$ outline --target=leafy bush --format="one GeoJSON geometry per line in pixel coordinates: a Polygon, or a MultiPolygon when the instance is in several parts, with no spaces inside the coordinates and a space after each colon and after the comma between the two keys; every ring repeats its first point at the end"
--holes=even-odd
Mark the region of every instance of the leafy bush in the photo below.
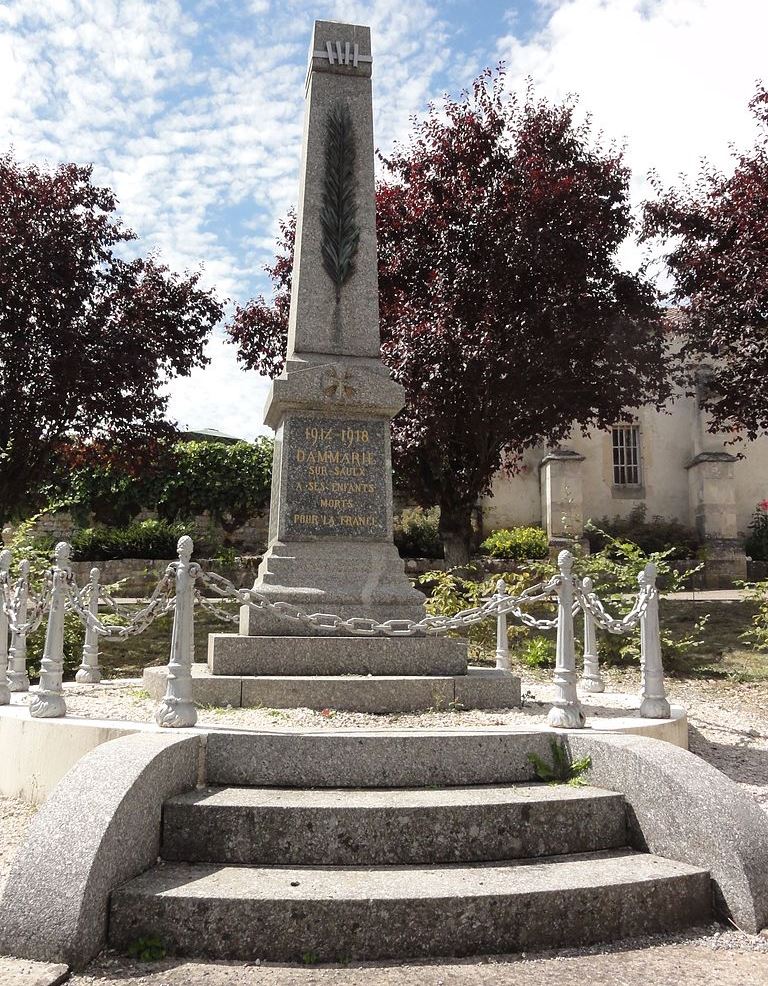
{"type": "Polygon", "coordinates": [[[749,525],[751,532],[745,542],[745,551],[748,556],[757,561],[768,561],[768,500],[763,500],[756,507],[752,520],[749,525]]]}
{"type": "MultiPolygon", "coordinates": [[[[679,592],[686,588],[689,578],[702,568],[702,564],[685,573],[678,572],[670,563],[676,553],[674,548],[646,553],[636,542],[620,539],[593,527],[603,541],[603,547],[596,554],[579,556],[576,561],[575,569],[581,577],[590,576],[596,591],[612,612],[619,613],[626,610],[630,596],[638,592],[638,576],[650,561],[657,567],[657,586],[668,592],[679,592]]],[[[691,652],[702,645],[704,631],[709,618],[708,613],[697,620],[692,632],[678,636],[663,625],[660,630],[662,657],[665,670],[672,672],[687,670],[691,665],[691,652]]],[[[598,653],[602,662],[608,665],[637,664],[640,656],[639,628],[629,635],[598,634],[598,653]]]]}
{"type": "Polygon", "coordinates": [[[443,549],[438,532],[440,515],[438,506],[427,510],[420,507],[405,508],[394,520],[394,541],[402,557],[409,558],[423,557],[435,559],[443,557],[443,549]]]}
{"type": "MultiPolygon", "coordinates": [[[[94,527],[76,530],[72,536],[73,560],[89,560],[96,561],[127,558],[135,558],[152,560],[176,558],[178,538],[190,531],[182,524],[170,524],[165,521],[145,520],[124,528],[94,527]]],[[[195,553],[198,557],[210,553],[210,545],[192,531],[195,542],[195,553]]]]}
{"type": "MultiPolygon", "coordinates": [[[[672,550],[645,553],[635,542],[620,540],[601,530],[604,547],[594,555],[577,554],[574,570],[580,577],[591,577],[595,589],[611,613],[618,616],[626,612],[638,590],[638,576],[650,561],[657,567],[657,584],[667,591],[674,592],[684,589],[688,580],[698,569],[681,575],[670,563],[672,550]]],[[[474,580],[463,571],[460,575],[454,570],[450,572],[430,572],[415,581],[431,595],[427,605],[428,611],[439,615],[451,615],[479,604],[480,600],[493,594],[498,575],[482,581],[474,580]]],[[[692,631],[679,634],[662,625],[660,629],[664,668],[671,673],[688,671],[693,664],[692,653],[703,644],[703,636],[709,617],[707,613],[697,621],[692,631]]],[[[544,668],[554,666],[554,638],[533,630],[527,630],[510,617],[508,624],[513,657],[529,667],[544,668]]],[[[603,664],[617,666],[637,666],[640,654],[639,628],[629,635],[615,635],[598,631],[598,652],[603,664]]],[[[545,581],[557,572],[556,565],[547,561],[534,561],[515,574],[503,576],[514,595],[536,582],[545,581]]],[[[469,642],[488,657],[495,649],[495,621],[489,620],[469,630],[469,642]]],[[[554,606],[540,603],[527,609],[538,617],[552,617],[554,606]]],[[[764,585],[765,617],[764,644],[768,649],[768,579],[764,585]]]]}
{"type": "MultiPolygon", "coordinates": [[[[16,525],[10,544],[12,555],[11,577],[15,580],[19,575],[18,564],[23,559],[29,560],[29,579],[31,588],[35,593],[41,590],[45,577],[52,564],[52,550],[40,547],[34,533],[35,524],[46,510],[16,525]]],[[[84,639],[84,628],[79,618],[73,613],[65,615],[64,632],[64,655],[63,668],[65,678],[72,678],[81,662],[84,639]]],[[[27,636],[27,668],[31,681],[35,682],[39,677],[47,624],[46,619],[38,629],[27,636]]],[[[121,622],[109,614],[100,614],[102,622],[121,622]]],[[[58,509],[56,504],[51,511],[58,509]]]]}
{"type": "Polygon", "coordinates": [[[516,560],[541,559],[548,557],[549,549],[548,539],[545,531],[537,527],[517,527],[510,529],[501,529],[492,532],[480,545],[481,551],[493,557],[516,560]]]}
{"type": "Polygon", "coordinates": [[[271,487],[272,440],[260,437],[255,443],[241,442],[233,443],[194,441],[181,441],[158,449],[147,467],[138,470],[125,464],[106,462],[79,464],[69,469],[64,462],[59,465],[60,476],[45,491],[49,500],[64,501],[77,516],[92,514],[99,523],[125,526],[143,509],[156,511],[161,518],[170,522],[207,512],[227,530],[233,529],[269,506],[271,487]]]}
{"type": "MultiPolygon", "coordinates": [[[[483,600],[495,594],[497,581],[501,578],[506,582],[508,594],[518,595],[535,580],[530,572],[495,575],[483,580],[472,578],[465,568],[447,571],[434,571],[426,573],[415,580],[415,584],[427,592],[429,597],[426,604],[427,612],[434,615],[452,616],[465,609],[481,605],[483,600]]],[[[496,651],[496,620],[489,619],[468,629],[468,639],[471,647],[485,653],[496,651]]],[[[512,646],[527,636],[528,631],[510,618],[508,622],[508,637],[512,646]]],[[[551,606],[540,615],[553,615],[551,606]]]]}
{"type": "Polygon", "coordinates": [[[613,540],[635,543],[644,553],[666,552],[665,558],[673,559],[686,559],[698,557],[702,547],[702,541],[697,533],[674,519],[666,519],[660,516],[654,516],[650,522],[646,520],[646,506],[641,504],[633,508],[625,519],[617,516],[610,520],[606,516],[595,525],[588,521],[585,530],[591,554],[597,554],[613,540]]]}
{"type": "Polygon", "coordinates": [[[515,655],[524,665],[534,668],[551,668],[555,666],[556,660],[556,641],[552,638],[541,635],[530,637],[522,641],[522,645],[516,649],[515,655]]]}

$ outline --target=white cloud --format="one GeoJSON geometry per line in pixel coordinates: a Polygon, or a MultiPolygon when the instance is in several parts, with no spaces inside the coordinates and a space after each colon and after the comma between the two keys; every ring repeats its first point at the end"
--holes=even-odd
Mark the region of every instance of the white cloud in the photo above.
{"type": "MultiPolygon", "coordinates": [[[[569,93],[579,94],[583,108],[592,113],[596,128],[603,129],[607,138],[627,143],[627,161],[633,172],[632,192],[635,203],[652,194],[646,176],[654,168],[666,184],[675,183],[682,172],[693,177],[703,156],[724,169],[729,166],[729,144],[750,145],[755,129],[747,105],[759,74],[768,72],[764,44],[768,33],[768,4],[747,0],[566,0],[554,3],[544,0],[539,4],[552,10],[544,28],[532,38],[522,40],[511,33],[499,40],[498,55],[506,60],[511,82],[521,86],[529,75],[541,92],[560,99],[569,93]]],[[[622,254],[630,263],[639,260],[639,252],[629,243],[622,254]]]]}
{"type": "MultiPolygon", "coordinates": [[[[2,0],[0,7],[0,127],[22,160],[94,162],[96,179],[115,188],[125,220],[140,235],[139,250],[156,250],[176,270],[204,265],[204,281],[240,302],[265,288],[261,266],[272,258],[278,218],[296,201],[307,46],[317,6],[305,0],[162,0],[2,0]]],[[[468,40],[456,16],[470,17],[472,6],[428,0],[329,0],[319,15],[372,25],[376,141],[385,152],[409,131],[409,118],[445,89],[458,92],[484,64],[505,56],[515,85],[530,74],[543,92],[557,97],[576,91],[609,137],[627,138],[636,199],[646,193],[645,172],[653,165],[671,182],[680,170],[695,171],[701,153],[725,166],[729,139],[741,145],[751,140],[752,126],[746,108],[757,75],[764,70],[764,40],[768,33],[768,5],[750,0],[539,0],[535,22],[544,25],[532,38],[515,36],[522,18],[485,18],[486,43],[468,40]]],[[[171,414],[192,427],[210,427],[250,437],[258,432],[267,382],[237,369],[234,350],[218,334],[210,344],[213,365],[171,385],[171,414]]],[[[485,7],[478,2],[473,16],[482,21],[485,7]]]]}

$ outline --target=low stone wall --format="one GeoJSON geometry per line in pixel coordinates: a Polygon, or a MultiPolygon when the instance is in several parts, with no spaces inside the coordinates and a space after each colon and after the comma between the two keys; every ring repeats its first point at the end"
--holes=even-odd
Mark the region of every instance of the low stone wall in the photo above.
{"type": "MultiPolygon", "coordinates": [[[[268,513],[264,512],[246,520],[244,524],[228,532],[208,514],[200,514],[189,521],[189,529],[192,536],[204,537],[210,544],[230,547],[243,554],[258,553],[265,549],[268,538],[268,513]]],[[[54,514],[43,514],[36,523],[35,528],[36,534],[49,536],[55,540],[70,540],[75,528],[93,525],[93,519],[89,517],[85,523],[77,523],[70,511],[61,511],[54,514]]],[[[158,517],[154,511],[143,511],[133,519],[137,522],[158,517]]]]}
{"type": "MultiPolygon", "coordinates": [[[[89,581],[91,568],[96,567],[100,570],[100,584],[109,586],[119,584],[114,594],[124,597],[143,597],[149,594],[163,574],[172,560],[123,559],[101,561],[78,561],[71,564],[76,583],[81,586],[89,581]]],[[[239,588],[252,587],[262,556],[244,556],[236,559],[234,565],[223,564],[219,559],[196,559],[204,569],[216,572],[233,582],[239,588]]]]}

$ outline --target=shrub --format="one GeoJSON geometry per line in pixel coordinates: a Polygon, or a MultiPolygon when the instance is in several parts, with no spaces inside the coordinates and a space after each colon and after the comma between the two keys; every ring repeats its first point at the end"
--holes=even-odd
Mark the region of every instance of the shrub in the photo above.
{"type": "MultiPolygon", "coordinates": [[[[484,580],[473,579],[466,568],[446,572],[434,571],[426,573],[415,580],[415,584],[427,592],[429,596],[426,606],[427,612],[433,615],[453,616],[463,610],[481,605],[482,601],[495,593],[499,578],[504,579],[509,594],[518,595],[530,584],[539,580],[533,572],[494,575],[484,580]]],[[[488,619],[469,628],[467,634],[470,646],[489,656],[496,648],[496,620],[488,619]]],[[[508,639],[513,647],[528,635],[528,631],[511,617],[508,621],[508,639]]],[[[552,607],[540,607],[538,615],[553,616],[552,607]]]]}
{"type": "MultiPolygon", "coordinates": [[[[190,532],[184,525],[155,520],[146,520],[122,528],[94,527],[77,530],[72,536],[73,560],[97,561],[127,558],[137,558],[151,560],[176,558],[178,538],[190,532]]],[[[210,553],[210,545],[193,532],[195,540],[195,554],[199,557],[210,553]]]]}
{"type": "Polygon", "coordinates": [[[542,559],[548,557],[549,549],[548,539],[545,531],[537,527],[517,527],[510,529],[502,529],[494,531],[480,545],[481,551],[493,557],[515,560],[542,559]]]}
{"type": "Polygon", "coordinates": [[[556,643],[554,639],[542,635],[530,637],[524,640],[521,647],[516,651],[515,656],[526,666],[534,668],[551,668],[555,666],[556,660],[556,643]]]}
{"type": "Polygon", "coordinates": [[[269,506],[271,486],[272,440],[260,437],[255,443],[243,442],[232,443],[195,441],[181,441],[158,447],[142,469],[130,464],[106,461],[78,463],[68,468],[65,461],[59,462],[56,480],[42,491],[48,497],[63,501],[82,518],[91,513],[98,523],[126,526],[143,509],[156,511],[161,518],[171,522],[207,512],[227,530],[233,529],[269,506]]]}
{"type": "Polygon", "coordinates": [[[394,541],[402,557],[409,558],[422,557],[435,559],[443,557],[443,549],[439,535],[439,508],[435,507],[425,510],[420,507],[406,508],[394,520],[394,541]]]}
{"type": "Polygon", "coordinates": [[[654,552],[666,552],[665,556],[671,560],[697,558],[702,548],[702,540],[697,533],[674,519],[666,519],[660,516],[654,516],[650,522],[646,520],[646,506],[641,504],[633,508],[626,518],[615,516],[612,521],[605,517],[596,525],[588,521],[585,530],[591,554],[599,552],[614,540],[633,543],[648,555],[654,552]]]}
{"type": "Polygon", "coordinates": [[[763,500],[757,506],[749,526],[751,532],[745,542],[745,551],[748,556],[757,561],[768,561],[768,500],[763,500]]]}

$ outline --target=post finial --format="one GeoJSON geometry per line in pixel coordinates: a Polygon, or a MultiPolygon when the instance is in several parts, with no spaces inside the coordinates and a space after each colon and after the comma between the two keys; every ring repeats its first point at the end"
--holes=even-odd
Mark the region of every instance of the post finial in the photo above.
{"type": "Polygon", "coordinates": [[[584,593],[591,593],[593,590],[593,580],[588,576],[583,579],[582,586],[584,593]]]}
{"type": "Polygon", "coordinates": [[[657,568],[654,562],[648,562],[643,569],[638,575],[638,582],[640,586],[654,586],[656,581],[657,573],[657,568]]]}
{"type": "Polygon", "coordinates": [[[574,564],[574,556],[569,550],[565,549],[558,554],[558,558],[557,560],[559,569],[564,576],[570,575],[574,564]]]}
{"type": "Polygon", "coordinates": [[[70,563],[72,549],[71,545],[65,541],[61,541],[56,544],[54,551],[54,557],[56,565],[60,567],[66,566],[70,563]]]}
{"type": "Polygon", "coordinates": [[[177,545],[177,551],[180,561],[186,563],[190,562],[194,547],[192,538],[188,535],[182,535],[179,539],[177,545]]]}
{"type": "Polygon", "coordinates": [[[499,578],[496,583],[496,593],[499,595],[506,595],[508,590],[507,589],[507,584],[503,578],[499,578]]]}
{"type": "Polygon", "coordinates": [[[14,530],[13,525],[7,524],[2,529],[2,540],[4,547],[9,547],[12,541],[14,530]]]}
{"type": "Polygon", "coordinates": [[[0,551],[0,571],[5,572],[9,570],[12,559],[12,552],[7,548],[0,551]]]}

